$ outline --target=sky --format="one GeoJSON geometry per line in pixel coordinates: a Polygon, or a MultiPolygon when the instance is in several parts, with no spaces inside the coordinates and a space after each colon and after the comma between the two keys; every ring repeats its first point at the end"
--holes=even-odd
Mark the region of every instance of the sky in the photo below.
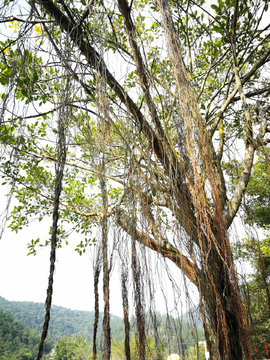
{"type": "MultiPolygon", "coordinates": [[[[31,255],[27,256],[28,252],[27,245],[31,240],[37,238],[46,239],[52,221],[49,218],[40,223],[31,223],[29,227],[18,232],[17,234],[6,228],[0,243],[0,296],[10,301],[29,301],[45,303],[49,272],[50,247],[42,248],[37,252],[36,256],[31,255]]],[[[69,245],[57,250],[56,259],[56,269],[54,278],[53,301],[54,305],[62,306],[74,310],[94,310],[93,280],[91,258],[86,253],[81,256],[74,250],[76,246],[80,241],[80,237],[77,234],[69,238],[69,245]]],[[[118,282],[117,274],[112,276],[111,283],[113,290],[111,293],[111,313],[118,316],[122,317],[122,311],[121,294],[118,282]]],[[[6,190],[4,186],[0,186],[1,213],[3,211],[5,203],[4,193],[6,190]]],[[[102,293],[102,288],[100,288],[100,293],[102,293]]],[[[102,310],[102,305],[100,302],[100,307],[102,310]]]]}

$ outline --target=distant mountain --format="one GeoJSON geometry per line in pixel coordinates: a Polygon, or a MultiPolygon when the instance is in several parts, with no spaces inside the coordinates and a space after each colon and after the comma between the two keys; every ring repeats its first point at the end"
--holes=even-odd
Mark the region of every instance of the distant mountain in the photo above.
{"type": "MultiPolygon", "coordinates": [[[[70,337],[74,335],[81,336],[85,336],[88,344],[92,341],[93,335],[94,311],[88,311],[72,310],[62,307],[53,305],[51,309],[51,316],[48,335],[55,344],[59,338],[63,338],[65,336],[70,337]]],[[[0,309],[4,312],[11,313],[15,319],[23,323],[32,329],[36,329],[40,334],[42,331],[45,312],[45,307],[43,303],[25,302],[9,301],[0,296],[0,309]]],[[[111,323],[112,335],[117,341],[121,341],[124,337],[124,327],[122,319],[111,314],[111,323]]],[[[100,313],[98,332],[98,337],[100,337],[102,329],[102,325],[103,313],[100,313]]]]}

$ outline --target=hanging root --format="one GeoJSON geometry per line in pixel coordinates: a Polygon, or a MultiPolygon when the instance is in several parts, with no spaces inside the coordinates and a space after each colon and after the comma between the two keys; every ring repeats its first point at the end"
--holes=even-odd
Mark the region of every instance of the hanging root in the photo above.
{"type": "Polygon", "coordinates": [[[66,129],[67,109],[63,108],[60,111],[58,122],[58,141],[57,145],[58,161],[56,165],[56,176],[54,194],[53,222],[52,229],[51,243],[50,264],[50,269],[48,285],[47,291],[45,320],[44,322],[39,349],[36,360],[40,360],[42,358],[43,352],[44,343],[47,336],[50,318],[50,311],[52,302],[53,284],[53,279],[55,267],[56,253],[58,221],[59,213],[59,204],[62,187],[63,174],[66,157],[66,142],[65,137],[66,129]]]}

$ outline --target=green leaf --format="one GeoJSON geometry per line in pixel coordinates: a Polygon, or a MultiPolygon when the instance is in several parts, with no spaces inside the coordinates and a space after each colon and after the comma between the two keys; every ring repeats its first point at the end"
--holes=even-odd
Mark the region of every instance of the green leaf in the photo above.
{"type": "Polygon", "coordinates": [[[221,34],[225,33],[224,32],[224,29],[222,27],[214,25],[213,27],[213,31],[217,32],[221,34]]]}
{"type": "Polygon", "coordinates": [[[213,8],[218,14],[220,11],[220,9],[217,5],[213,4],[212,3],[211,8],[213,8]]]}

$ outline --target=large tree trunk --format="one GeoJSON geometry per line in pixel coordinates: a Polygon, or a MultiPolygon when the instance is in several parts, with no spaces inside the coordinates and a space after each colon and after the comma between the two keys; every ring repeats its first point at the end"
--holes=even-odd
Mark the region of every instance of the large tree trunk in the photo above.
{"type": "Polygon", "coordinates": [[[209,319],[216,336],[221,359],[242,359],[242,350],[249,359],[246,330],[247,326],[246,316],[242,305],[229,244],[227,236],[227,230],[239,206],[249,178],[254,154],[254,147],[247,143],[244,167],[235,192],[225,212],[226,194],[224,180],[211,138],[209,137],[199,110],[196,95],[186,70],[182,57],[180,45],[169,9],[167,1],[159,0],[158,2],[162,16],[170,57],[176,82],[186,135],[187,146],[191,171],[188,176],[190,197],[193,207],[196,220],[193,224],[197,229],[198,238],[194,240],[200,248],[203,269],[201,276],[202,296],[207,307],[209,319]],[[209,182],[208,199],[204,187],[205,175],[209,182]],[[204,163],[205,171],[200,170],[204,163]],[[209,195],[211,199],[211,207],[209,203],[209,195]]]}
{"type": "Polygon", "coordinates": [[[243,355],[241,331],[241,325],[242,321],[241,317],[245,316],[241,310],[238,294],[231,281],[230,277],[222,259],[220,257],[216,259],[210,258],[208,264],[209,268],[207,272],[212,272],[214,275],[211,280],[204,279],[206,281],[204,290],[203,299],[206,309],[206,315],[211,327],[215,334],[218,342],[218,348],[221,359],[232,359],[239,360],[243,359],[243,355]],[[208,286],[213,281],[215,286],[208,286]]]}

